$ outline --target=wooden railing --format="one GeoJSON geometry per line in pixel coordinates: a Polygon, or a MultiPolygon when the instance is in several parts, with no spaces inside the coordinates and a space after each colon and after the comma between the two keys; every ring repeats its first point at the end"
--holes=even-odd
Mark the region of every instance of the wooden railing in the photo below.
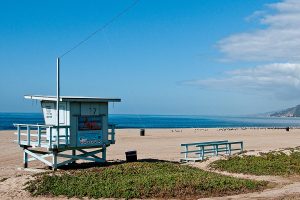
{"type": "Polygon", "coordinates": [[[70,141],[69,142],[70,134],[70,126],[59,126],[59,131],[55,131],[53,134],[53,130],[58,129],[58,127],[53,125],[49,125],[27,124],[14,124],[14,125],[17,129],[17,141],[19,145],[36,147],[57,148],[61,147],[62,146],[68,146],[70,141]],[[49,134],[47,136],[47,129],[49,130],[49,134]]]}
{"type": "Polygon", "coordinates": [[[242,152],[243,150],[243,141],[238,141],[230,142],[227,140],[224,140],[220,141],[213,141],[205,142],[193,143],[189,143],[181,144],[181,147],[185,149],[179,153],[184,154],[184,157],[180,159],[182,160],[180,161],[194,161],[203,160],[208,156],[217,156],[221,153],[228,154],[226,155],[231,155],[233,151],[237,151],[242,152]]]}
{"type": "Polygon", "coordinates": [[[109,124],[108,127],[108,140],[110,143],[111,144],[115,144],[115,131],[116,125],[114,124],[109,124]]]}

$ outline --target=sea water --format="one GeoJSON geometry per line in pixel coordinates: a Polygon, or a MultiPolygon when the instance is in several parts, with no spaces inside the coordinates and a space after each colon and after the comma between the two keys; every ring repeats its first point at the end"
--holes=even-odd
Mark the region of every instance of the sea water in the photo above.
{"type": "MultiPolygon", "coordinates": [[[[180,115],[136,115],[114,114],[109,116],[109,122],[115,124],[117,128],[209,128],[248,127],[300,127],[300,118],[295,118],[263,117],[248,117],[218,116],[202,116],[180,115]]],[[[15,129],[13,125],[14,123],[37,124],[44,124],[43,114],[39,113],[0,113],[0,130],[10,130],[15,129]]]]}

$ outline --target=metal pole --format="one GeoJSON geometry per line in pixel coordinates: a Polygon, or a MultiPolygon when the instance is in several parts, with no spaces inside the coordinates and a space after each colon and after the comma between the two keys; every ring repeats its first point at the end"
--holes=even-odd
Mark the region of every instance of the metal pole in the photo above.
{"type": "MultiPolygon", "coordinates": [[[[59,120],[60,122],[59,117],[59,109],[60,93],[60,59],[58,56],[57,61],[57,102],[56,106],[57,114],[57,138],[55,139],[59,140],[59,120]]],[[[52,138],[51,139],[52,141],[52,138]]]]}

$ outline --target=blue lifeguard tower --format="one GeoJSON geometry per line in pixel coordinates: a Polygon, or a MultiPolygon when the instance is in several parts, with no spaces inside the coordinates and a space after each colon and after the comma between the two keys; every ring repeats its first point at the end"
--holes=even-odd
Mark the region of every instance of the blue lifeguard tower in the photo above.
{"type": "Polygon", "coordinates": [[[57,126],[57,113],[56,106],[57,100],[55,96],[26,95],[25,99],[40,100],[45,122],[45,125],[35,124],[14,124],[17,128],[18,144],[23,148],[24,158],[24,167],[27,168],[29,161],[38,160],[53,168],[55,170],[57,167],[71,163],[77,160],[84,160],[98,162],[106,162],[106,148],[115,143],[115,126],[108,124],[108,106],[109,102],[120,102],[122,99],[114,98],[77,97],[73,96],[66,97],[62,96],[59,100],[59,126],[57,126]],[[92,151],[87,151],[87,149],[95,149],[92,151]],[[45,159],[50,156],[53,159],[45,159]],[[58,160],[64,157],[63,161],[58,160]],[[72,152],[67,155],[67,151],[72,152]],[[97,156],[100,152],[101,156],[97,156]]]}
{"type": "Polygon", "coordinates": [[[28,162],[38,160],[51,167],[55,170],[60,166],[66,165],[70,163],[74,163],[77,160],[83,160],[97,162],[106,162],[106,151],[107,147],[115,143],[115,125],[108,125],[108,104],[111,102],[119,102],[122,100],[117,98],[82,97],[74,96],[60,96],[60,59],[57,58],[57,96],[25,95],[25,99],[39,100],[41,103],[45,124],[13,124],[17,129],[17,142],[23,150],[24,158],[23,160],[24,168],[28,168],[28,162]]]}

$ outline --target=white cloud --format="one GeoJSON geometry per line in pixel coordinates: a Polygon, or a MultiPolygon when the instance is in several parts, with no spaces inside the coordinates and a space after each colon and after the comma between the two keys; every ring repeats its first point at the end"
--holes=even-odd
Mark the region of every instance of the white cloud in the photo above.
{"type": "Polygon", "coordinates": [[[246,69],[240,69],[229,71],[225,73],[225,78],[214,78],[198,80],[193,80],[184,82],[184,84],[189,85],[194,85],[202,88],[211,89],[216,89],[237,91],[251,93],[255,93],[259,92],[265,94],[271,94],[283,99],[300,98],[300,64],[290,63],[275,63],[246,69]]]}
{"type": "Polygon", "coordinates": [[[224,55],[226,60],[241,61],[266,61],[283,62],[300,61],[300,0],[285,0],[278,3],[270,4],[266,7],[269,9],[262,11],[257,11],[247,19],[258,18],[261,24],[265,25],[265,27],[256,31],[234,34],[218,42],[217,46],[224,55]]]}

